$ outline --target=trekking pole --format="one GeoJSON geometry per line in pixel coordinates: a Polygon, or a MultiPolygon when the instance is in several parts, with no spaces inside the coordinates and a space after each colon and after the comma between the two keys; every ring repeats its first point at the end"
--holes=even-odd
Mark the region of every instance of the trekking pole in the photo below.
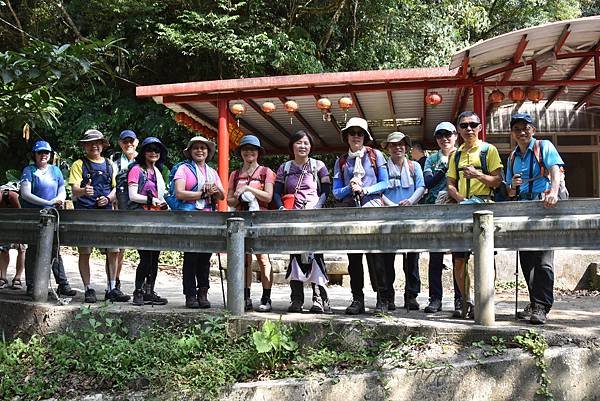
{"type": "Polygon", "coordinates": [[[227,308],[226,301],[226,300],[224,285],[223,270],[220,253],[217,253],[218,258],[219,270],[221,283],[224,308],[227,308]]]}
{"type": "Polygon", "coordinates": [[[519,252],[517,248],[516,252],[515,267],[515,320],[518,320],[518,300],[519,280],[519,252]]]}

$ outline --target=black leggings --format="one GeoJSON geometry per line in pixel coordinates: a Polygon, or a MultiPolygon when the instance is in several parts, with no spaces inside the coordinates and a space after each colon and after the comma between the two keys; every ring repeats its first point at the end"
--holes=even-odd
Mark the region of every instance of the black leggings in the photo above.
{"type": "Polygon", "coordinates": [[[136,270],[135,285],[135,290],[141,290],[144,284],[145,283],[152,288],[156,280],[157,274],[160,251],[152,250],[138,250],[140,261],[136,270]]]}

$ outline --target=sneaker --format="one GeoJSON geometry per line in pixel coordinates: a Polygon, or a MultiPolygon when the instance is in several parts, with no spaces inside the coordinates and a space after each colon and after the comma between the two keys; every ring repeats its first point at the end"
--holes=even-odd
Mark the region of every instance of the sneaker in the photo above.
{"type": "Polygon", "coordinates": [[[84,298],[85,303],[96,303],[97,301],[96,293],[94,289],[92,288],[90,288],[85,291],[84,298]]]}
{"type": "Polygon", "coordinates": [[[442,301],[437,299],[431,299],[428,305],[424,308],[424,312],[427,313],[433,313],[438,312],[442,310],[442,301]]]}
{"type": "Polygon", "coordinates": [[[244,310],[247,312],[249,311],[253,311],[253,306],[252,299],[250,298],[245,298],[244,302],[245,302],[244,310]]]}
{"type": "Polygon", "coordinates": [[[105,299],[106,301],[117,302],[128,302],[131,298],[129,295],[125,294],[120,290],[116,288],[114,288],[110,291],[106,291],[105,294],[105,299]]]}
{"type": "Polygon", "coordinates": [[[294,302],[293,300],[291,304],[288,308],[288,312],[293,313],[301,313],[303,310],[303,305],[300,301],[296,300],[294,302]]]}
{"type": "Polygon", "coordinates": [[[200,305],[196,296],[194,295],[186,295],[185,307],[188,308],[195,309],[199,309],[200,307],[200,305]]]}
{"type": "Polygon", "coordinates": [[[532,304],[530,322],[531,324],[542,325],[546,323],[547,317],[547,313],[546,309],[543,305],[534,303],[532,304]]]}
{"type": "Polygon", "coordinates": [[[169,302],[168,301],[167,299],[159,296],[156,292],[152,291],[151,293],[146,292],[143,294],[143,298],[144,304],[151,305],[165,305],[169,302]]]}
{"type": "Polygon", "coordinates": [[[532,310],[532,304],[530,303],[528,303],[524,309],[522,310],[524,311],[518,311],[517,314],[517,318],[519,319],[528,320],[531,318],[532,310]]]}
{"type": "Polygon", "coordinates": [[[405,300],[404,309],[411,310],[419,310],[420,306],[418,302],[417,303],[417,299],[416,295],[406,294],[405,293],[404,300],[405,300]]]}
{"type": "Polygon", "coordinates": [[[144,291],[140,289],[136,289],[133,294],[133,297],[132,304],[136,306],[142,306],[145,304],[144,299],[144,291]]]}
{"type": "Polygon", "coordinates": [[[462,299],[455,299],[454,304],[454,310],[452,316],[454,318],[461,318],[462,316],[462,299]]]}
{"type": "Polygon", "coordinates": [[[364,302],[364,298],[355,298],[350,305],[346,308],[345,313],[349,315],[357,315],[365,312],[364,302]]]}
{"type": "Polygon", "coordinates": [[[261,299],[261,304],[258,306],[257,311],[260,312],[270,312],[272,311],[272,307],[271,300],[269,299],[261,299]]]}
{"type": "Polygon", "coordinates": [[[60,297],[60,295],[67,296],[71,297],[76,295],[77,293],[76,291],[72,289],[68,283],[64,284],[60,284],[58,287],[57,293],[60,297]]]}

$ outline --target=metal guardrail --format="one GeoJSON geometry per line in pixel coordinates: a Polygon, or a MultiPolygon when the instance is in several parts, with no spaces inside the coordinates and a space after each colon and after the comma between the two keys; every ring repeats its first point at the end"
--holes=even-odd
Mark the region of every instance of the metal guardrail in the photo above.
{"type": "MultiPolygon", "coordinates": [[[[0,244],[9,242],[49,244],[39,233],[48,232],[47,224],[58,225],[61,245],[209,252],[228,252],[230,289],[233,297],[227,302],[233,313],[243,314],[243,250],[258,253],[294,253],[306,251],[325,252],[374,252],[474,250],[476,262],[476,300],[490,307],[490,295],[493,299],[493,281],[483,283],[477,281],[483,271],[479,267],[493,266],[493,249],[537,250],[542,249],[600,249],[600,199],[580,199],[560,202],[555,209],[544,209],[539,201],[470,205],[420,205],[409,207],[371,208],[350,208],[282,211],[213,213],[82,210],[63,210],[55,217],[47,213],[40,217],[40,211],[7,209],[0,210],[0,244]],[[474,222],[483,211],[489,211],[493,216],[493,223],[474,222]]],[[[42,270],[45,262],[38,256],[38,265],[42,270]]],[[[490,318],[480,319],[476,322],[490,324],[490,318]]],[[[484,315],[489,316],[486,308],[476,307],[484,315]]],[[[491,306],[493,323],[493,301],[491,306]]]]}

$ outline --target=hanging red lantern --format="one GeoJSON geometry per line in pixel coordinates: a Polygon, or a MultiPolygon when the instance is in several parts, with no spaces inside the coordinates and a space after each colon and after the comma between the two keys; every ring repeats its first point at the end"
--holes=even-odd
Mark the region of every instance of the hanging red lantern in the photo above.
{"type": "Polygon", "coordinates": [[[276,107],[274,103],[270,101],[267,101],[262,104],[262,111],[268,114],[274,112],[276,109],[276,107]]]}
{"type": "Polygon", "coordinates": [[[499,106],[503,101],[505,97],[504,93],[501,91],[497,89],[496,89],[492,91],[488,97],[489,102],[493,105],[495,106],[499,106]]]}
{"type": "Polygon", "coordinates": [[[230,110],[234,115],[238,126],[239,128],[239,120],[244,113],[246,112],[246,108],[244,104],[240,103],[235,103],[231,105],[230,110]]]}
{"type": "Polygon", "coordinates": [[[338,100],[339,107],[344,110],[344,122],[348,121],[347,120],[347,113],[349,109],[353,106],[353,101],[351,97],[343,97],[338,100]]]}
{"type": "Polygon", "coordinates": [[[293,114],[298,111],[299,108],[298,103],[292,100],[289,100],[284,103],[284,109],[289,113],[290,117],[290,125],[293,125],[293,114]]]}
{"type": "Polygon", "coordinates": [[[185,115],[185,114],[180,112],[175,115],[175,121],[178,123],[182,123],[183,119],[183,118],[185,115]]]}
{"type": "Polygon", "coordinates": [[[536,88],[528,88],[527,91],[527,97],[531,102],[536,103],[543,99],[543,92],[540,90],[536,88]]]}
{"type": "Polygon", "coordinates": [[[436,106],[440,104],[443,100],[442,96],[438,93],[434,91],[435,92],[430,92],[425,98],[425,103],[432,106],[436,106]]]}
{"type": "Polygon", "coordinates": [[[323,117],[323,121],[331,121],[331,101],[327,98],[321,98],[317,100],[316,106],[322,111],[323,117]]]}
{"type": "Polygon", "coordinates": [[[509,98],[512,102],[516,103],[524,101],[526,97],[526,93],[523,89],[519,87],[514,87],[509,93],[509,98]]]}

